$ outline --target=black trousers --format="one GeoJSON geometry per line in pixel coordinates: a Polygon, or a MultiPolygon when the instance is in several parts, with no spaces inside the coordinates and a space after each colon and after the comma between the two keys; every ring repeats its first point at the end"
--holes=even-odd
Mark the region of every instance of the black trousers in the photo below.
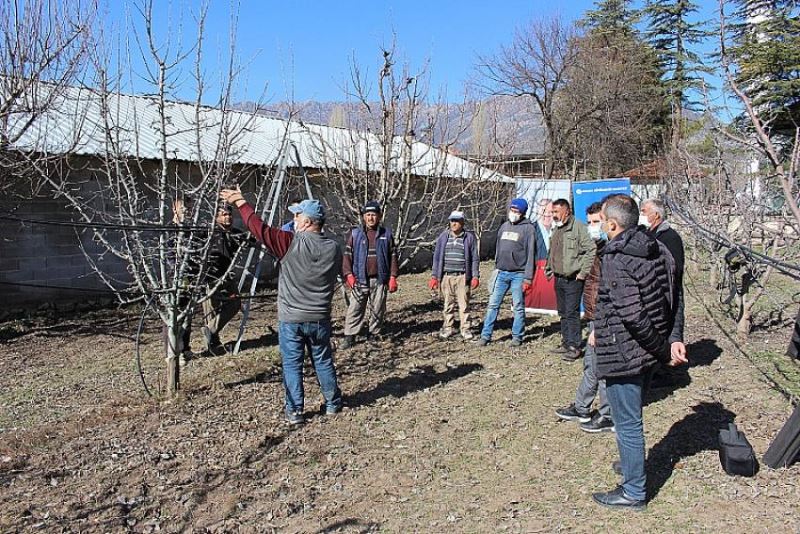
{"type": "Polygon", "coordinates": [[[582,339],[581,333],[580,312],[580,306],[584,285],[584,281],[573,278],[562,277],[556,275],[555,286],[558,313],[560,317],[560,326],[563,344],[568,347],[580,348],[582,339]]]}

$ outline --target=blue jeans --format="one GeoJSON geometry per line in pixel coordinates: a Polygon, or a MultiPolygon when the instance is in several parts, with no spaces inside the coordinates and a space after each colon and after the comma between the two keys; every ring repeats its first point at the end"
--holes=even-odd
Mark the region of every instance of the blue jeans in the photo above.
{"type": "Polygon", "coordinates": [[[622,473],[622,485],[625,495],[635,500],[646,500],[645,449],[642,412],[645,375],[641,374],[636,376],[617,378],[606,378],[607,395],[616,431],[616,437],[620,458],[622,473]]]}
{"type": "Polygon", "coordinates": [[[482,331],[480,336],[487,340],[491,340],[493,330],[504,296],[511,290],[514,315],[512,334],[513,338],[521,341],[524,335],[525,319],[525,312],[523,290],[524,273],[499,270],[497,274],[494,287],[489,301],[482,331]]]}
{"type": "Polygon", "coordinates": [[[304,408],[303,367],[306,345],[310,347],[311,356],[321,391],[326,402],[326,409],[337,409],[341,407],[342,401],[333,360],[333,352],[330,344],[331,324],[329,320],[324,321],[296,323],[279,322],[279,344],[282,360],[285,395],[285,413],[302,413],[304,408]]]}

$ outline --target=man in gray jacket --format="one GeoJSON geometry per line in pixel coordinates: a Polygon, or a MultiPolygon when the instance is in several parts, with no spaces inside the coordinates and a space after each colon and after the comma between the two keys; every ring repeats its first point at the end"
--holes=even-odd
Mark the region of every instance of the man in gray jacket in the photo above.
{"type": "Polygon", "coordinates": [[[511,346],[521,346],[524,337],[525,317],[524,295],[530,289],[534,273],[536,250],[536,228],[526,217],[528,202],[521,197],[510,201],[507,219],[498,231],[495,257],[497,273],[488,306],[481,335],[478,344],[484,346],[490,342],[500,306],[507,292],[511,290],[514,315],[511,346]]]}
{"type": "Polygon", "coordinates": [[[326,405],[325,413],[331,415],[341,411],[342,401],[333,360],[330,341],[331,329],[331,304],[335,286],[342,265],[342,253],[337,241],[322,233],[325,217],[324,209],[318,200],[305,200],[289,209],[294,213],[294,233],[266,225],[243,198],[240,190],[222,190],[221,197],[230,204],[236,207],[249,231],[281,262],[281,273],[278,284],[279,345],[282,359],[286,420],[291,424],[303,424],[304,394],[302,373],[305,347],[309,345],[314,367],[326,405]]]}

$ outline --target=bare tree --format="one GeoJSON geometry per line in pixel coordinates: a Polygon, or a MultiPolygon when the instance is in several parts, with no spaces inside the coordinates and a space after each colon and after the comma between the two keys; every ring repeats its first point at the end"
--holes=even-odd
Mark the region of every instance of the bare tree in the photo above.
{"type": "Polygon", "coordinates": [[[737,66],[727,47],[729,39],[726,17],[722,1],[719,13],[720,65],[727,87],[735,97],[742,112],[734,122],[726,125],[711,119],[713,127],[699,147],[684,143],[669,158],[671,177],[683,176],[683,182],[674,181],[668,184],[670,191],[678,198],[675,208],[679,215],[688,220],[698,236],[698,245],[709,252],[715,267],[713,281],[729,291],[723,302],[732,306],[739,336],[748,336],[759,315],[767,315],[770,322],[779,320],[786,303],[781,301],[781,293],[773,290],[780,287],[782,274],[797,279],[800,275],[798,245],[800,241],[800,211],[798,207],[798,169],[800,162],[800,130],[798,126],[780,129],[773,127],[774,114],[770,108],[754,104],[753,87],[746,87],[737,77],[737,66]],[[691,170],[703,167],[707,172],[699,176],[691,170]]]}
{"type": "Polygon", "coordinates": [[[554,18],[534,20],[525,28],[516,32],[511,45],[504,47],[495,57],[481,58],[478,69],[486,80],[485,86],[493,94],[528,98],[532,99],[541,115],[546,130],[547,142],[546,148],[551,156],[547,172],[547,178],[553,175],[552,153],[560,145],[559,130],[556,121],[556,102],[557,94],[564,85],[567,69],[573,64],[576,51],[574,41],[577,31],[574,25],[567,23],[558,17],[554,18]]]}
{"type": "Polygon", "coordinates": [[[14,192],[31,195],[36,193],[40,184],[31,170],[30,160],[42,162],[46,159],[61,157],[43,152],[38,138],[44,133],[36,128],[37,119],[53,108],[54,102],[62,99],[67,88],[80,83],[85,70],[91,35],[91,29],[98,6],[93,1],[61,0],[30,0],[22,2],[11,0],[0,0],[0,190],[5,191],[13,187],[14,192]]]}
{"type": "MultiPolygon", "coordinates": [[[[187,46],[173,33],[160,37],[156,29],[153,0],[145,0],[135,5],[140,23],[129,28],[133,43],[116,44],[99,38],[92,54],[95,89],[74,89],[70,96],[78,104],[81,127],[80,137],[97,155],[82,173],[69,169],[40,168],[40,174],[58,198],[63,200],[91,230],[92,239],[101,245],[102,254],[85,253],[95,271],[122,302],[144,300],[157,311],[165,331],[167,371],[166,390],[171,396],[180,388],[179,357],[183,349],[183,334],[190,325],[194,308],[218,290],[229,273],[212,279],[208,267],[209,251],[216,229],[215,216],[219,207],[219,190],[224,186],[260,180],[258,166],[270,168],[275,158],[249,165],[241,163],[249,148],[247,135],[260,127],[256,114],[231,110],[241,72],[233,42],[227,52],[227,63],[214,85],[207,80],[203,59],[206,14],[205,7],[196,15],[196,33],[187,46]],[[136,97],[123,94],[124,83],[133,76],[146,86],[147,96],[136,97]],[[108,257],[116,257],[125,265],[128,276],[124,280],[108,273],[108,257]],[[140,57],[123,57],[109,53],[109,49],[134,51],[140,57]],[[180,95],[193,94],[193,103],[179,103],[180,95]]],[[[287,136],[288,129],[272,133],[278,143],[287,136]]],[[[256,182],[257,204],[265,188],[256,182]]]]}
{"type": "MultiPolygon", "coordinates": [[[[785,131],[777,131],[770,128],[772,117],[768,109],[755,106],[751,95],[740,85],[735,76],[731,58],[727,53],[725,2],[720,2],[720,55],[727,85],[737,98],[744,111],[744,125],[739,130],[723,129],[726,137],[755,154],[758,160],[766,165],[767,171],[762,176],[766,188],[777,182],[784,199],[782,213],[776,217],[771,213],[765,213],[766,217],[751,222],[745,217],[742,226],[755,228],[759,235],[761,248],[774,261],[768,261],[766,267],[760,269],[761,276],[757,278],[756,290],[752,293],[744,292],[741,296],[741,313],[737,330],[742,335],[748,334],[752,326],[752,317],[755,304],[765,294],[768,281],[775,270],[781,270],[781,263],[798,261],[796,246],[800,237],[800,208],[798,204],[798,174],[800,170],[800,125],[795,124],[785,131]]],[[[748,214],[758,210],[743,210],[748,214]]],[[[748,189],[753,191],[752,184],[748,189]]]]}
{"type": "MultiPolygon", "coordinates": [[[[465,102],[459,105],[446,104],[443,99],[429,102],[425,69],[414,73],[406,66],[398,67],[393,48],[382,50],[382,63],[373,87],[370,76],[353,60],[351,67],[351,85],[347,96],[355,104],[348,120],[350,130],[333,130],[307,125],[306,129],[323,163],[320,168],[325,185],[320,193],[329,205],[341,208],[332,211],[345,214],[343,218],[333,218],[329,223],[332,229],[342,231],[360,219],[359,210],[367,200],[378,200],[384,207],[384,218],[392,228],[401,258],[401,266],[406,265],[422,249],[431,246],[433,236],[441,227],[449,210],[470,205],[496,211],[487,198],[469,197],[477,192],[476,182],[495,185],[499,175],[487,167],[456,156],[456,147],[471,127],[474,107],[465,102]]],[[[488,165],[488,158],[479,158],[488,165]]]]}

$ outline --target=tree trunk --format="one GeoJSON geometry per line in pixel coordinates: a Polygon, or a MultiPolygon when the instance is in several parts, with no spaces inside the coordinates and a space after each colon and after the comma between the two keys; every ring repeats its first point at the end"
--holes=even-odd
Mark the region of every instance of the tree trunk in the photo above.
{"type": "Polygon", "coordinates": [[[741,315],[737,323],[737,336],[741,339],[745,339],[749,336],[752,326],[752,309],[757,300],[757,298],[747,299],[747,293],[741,296],[741,315]]]}
{"type": "Polygon", "coordinates": [[[170,322],[171,323],[166,329],[165,349],[167,369],[167,397],[171,398],[176,395],[180,387],[180,364],[179,359],[183,349],[183,329],[175,315],[173,315],[170,322]]]}

